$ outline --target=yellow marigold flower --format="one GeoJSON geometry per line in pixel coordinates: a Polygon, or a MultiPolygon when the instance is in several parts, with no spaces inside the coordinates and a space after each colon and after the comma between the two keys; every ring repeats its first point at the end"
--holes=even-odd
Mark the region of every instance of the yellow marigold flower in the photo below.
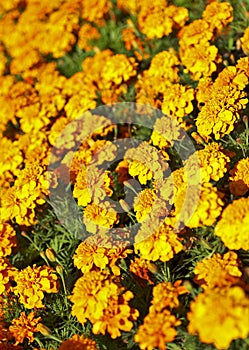
{"type": "Polygon", "coordinates": [[[17,142],[10,142],[12,141],[5,137],[1,137],[0,144],[1,150],[2,150],[0,158],[0,160],[1,178],[6,179],[11,178],[12,176],[17,174],[18,170],[20,168],[23,161],[23,157],[20,149],[17,142]]]}
{"type": "Polygon", "coordinates": [[[178,122],[183,122],[183,117],[189,115],[193,110],[193,106],[192,102],[194,99],[194,89],[188,87],[180,84],[173,84],[164,91],[163,96],[163,100],[161,108],[163,113],[170,116],[174,117],[180,121],[178,122]]]}
{"type": "Polygon", "coordinates": [[[154,83],[155,82],[159,83],[159,86],[154,87],[157,92],[163,92],[164,87],[163,83],[167,85],[171,83],[175,83],[179,81],[179,69],[178,67],[180,63],[177,53],[172,49],[168,51],[163,51],[155,55],[152,60],[148,72],[148,76],[154,79],[154,83]]]}
{"type": "Polygon", "coordinates": [[[99,204],[101,200],[104,200],[107,195],[111,196],[113,192],[111,188],[111,183],[110,172],[106,171],[100,170],[96,167],[91,166],[81,170],[77,175],[73,192],[73,196],[78,199],[78,204],[81,206],[85,206],[93,200],[95,204],[99,204]]]}
{"type": "Polygon", "coordinates": [[[101,318],[105,310],[108,306],[108,302],[109,298],[113,296],[118,295],[120,288],[114,281],[115,276],[111,276],[105,271],[92,271],[86,273],[76,281],[72,294],[69,298],[73,304],[72,309],[72,315],[76,317],[81,324],[85,323],[88,318],[93,324],[101,318]],[[81,296],[84,295],[84,298],[81,296]]]}
{"type": "Polygon", "coordinates": [[[17,284],[13,289],[15,295],[19,296],[19,300],[25,307],[29,309],[36,308],[44,308],[42,301],[44,297],[44,293],[58,293],[58,278],[53,269],[46,266],[42,266],[36,267],[36,264],[32,267],[28,266],[28,267],[20,271],[16,274],[14,279],[17,284]]]}
{"type": "Polygon", "coordinates": [[[100,34],[97,28],[88,23],[82,25],[78,34],[78,46],[83,50],[87,52],[92,50],[91,40],[95,40],[100,38],[100,34]]]}
{"type": "Polygon", "coordinates": [[[9,291],[11,287],[11,283],[9,282],[13,281],[14,278],[17,272],[17,269],[11,265],[9,261],[5,258],[0,258],[0,295],[1,295],[8,292],[8,289],[9,291]]]}
{"type": "Polygon", "coordinates": [[[102,270],[109,266],[114,275],[120,275],[120,268],[116,264],[118,260],[126,257],[129,253],[133,253],[131,249],[127,249],[125,243],[120,243],[116,246],[111,237],[104,235],[98,234],[88,238],[78,246],[73,257],[74,265],[84,273],[88,272],[92,270],[102,270]]]}
{"type": "Polygon", "coordinates": [[[204,44],[199,44],[192,47],[187,47],[186,49],[182,50],[180,55],[182,63],[186,68],[185,71],[190,73],[194,80],[199,80],[203,76],[211,76],[217,69],[216,64],[220,62],[220,57],[218,53],[218,48],[215,46],[208,43],[204,44]]]}
{"type": "Polygon", "coordinates": [[[95,0],[91,0],[87,2],[83,1],[85,0],[80,0],[79,3],[80,3],[81,11],[81,15],[83,19],[88,21],[90,22],[94,22],[98,23],[100,20],[104,19],[105,16],[111,8],[113,3],[109,0],[99,0],[101,1],[95,0]]]}
{"type": "Polygon", "coordinates": [[[5,257],[11,254],[12,248],[17,246],[17,242],[16,235],[15,231],[13,227],[7,223],[0,223],[0,257],[5,257]]]}
{"type": "Polygon", "coordinates": [[[238,161],[233,168],[230,173],[231,175],[229,179],[230,181],[229,186],[231,193],[235,195],[236,196],[243,196],[249,189],[249,181],[248,177],[249,171],[249,158],[245,158],[238,161]]]}
{"type": "Polygon", "coordinates": [[[211,78],[212,77],[204,77],[199,80],[198,85],[196,91],[196,99],[198,102],[199,106],[198,106],[201,111],[201,104],[203,104],[207,103],[210,98],[212,91],[213,82],[211,78]]]}
{"type": "Polygon", "coordinates": [[[38,331],[36,327],[39,322],[42,318],[40,317],[35,318],[36,313],[34,312],[30,312],[27,316],[23,311],[18,318],[12,320],[11,325],[9,328],[10,331],[13,335],[16,341],[16,344],[21,343],[26,339],[27,339],[31,342],[35,341],[34,340],[34,333],[38,331]]]}
{"type": "Polygon", "coordinates": [[[249,250],[249,232],[248,228],[249,224],[249,198],[239,198],[241,199],[235,200],[226,207],[223,211],[220,219],[217,224],[215,228],[215,234],[221,238],[221,239],[227,248],[236,250],[240,249],[249,250]]]}
{"type": "Polygon", "coordinates": [[[86,226],[87,231],[88,231],[95,234],[96,233],[107,233],[109,228],[113,227],[113,225],[119,221],[119,217],[117,213],[111,206],[108,202],[103,202],[98,205],[94,203],[88,204],[85,208],[83,217],[83,221],[86,226]]]}
{"type": "Polygon", "coordinates": [[[151,212],[153,204],[156,198],[156,194],[154,190],[152,189],[144,189],[143,191],[139,193],[139,195],[135,198],[134,203],[134,210],[136,214],[136,218],[138,222],[142,222],[147,215],[151,212]]]}
{"type": "Polygon", "coordinates": [[[218,33],[233,20],[233,8],[231,4],[227,2],[224,2],[214,1],[209,4],[206,7],[202,15],[203,20],[207,22],[209,26],[211,31],[218,33]]]}
{"type": "Polygon", "coordinates": [[[161,312],[157,313],[150,311],[148,315],[144,319],[143,324],[139,326],[137,333],[135,335],[134,339],[139,345],[140,349],[147,350],[153,350],[157,348],[161,350],[166,350],[166,342],[172,342],[175,338],[177,333],[175,327],[180,325],[181,321],[177,320],[175,316],[171,314],[169,310],[166,309],[161,312]]]}
{"type": "Polygon", "coordinates": [[[109,298],[107,307],[100,318],[94,322],[92,330],[94,334],[103,334],[103,335],[107,332],[109,333],[112,339],[114,339],[121,336],[121,331],[129,332],[133,327],[132,321],[134,321],[138,318],[139,314],[138,310],[131,308],[128,303],[134,296],[131,291],[127,291],[121,295],[113,295],[109,298]]]}
{"type": "MultiPolygon", "coordinates": [[[[187,163],[190,169],[191,165],[192,158],[194,163],[196,162],[196,157],[198,157],[198,165],[200,168],[201,182],[208,182],[211,180],[217,181],[223,177],[227,171],[227,166],[231,159],[223,153],[223,149],[217,142],[213,142],[206,145],[204,149],[194,152],[194,156],[190,156],[185,162],[185,166],[187,163]]],[[[195,166],[197,164],[192,164],[195,166]]],[[[195,172],[195,170],[192,171],[195,172]]]]}
{"type": "Polygon", "coordinates": [[[182,285],[182,281],[178,279],[174,284],[170,282],[164,282],[160,283],[153,287],[153,297],[150,308],[150,312],[156,312],[160,313],[165,308],[171,309],[179,307],[180,303],[178,298],[179,296],[180,295],[188,293],[188,291],[185,286],[182,285]]]}
{"type": "Polygon", "coordinates": [[[212,289],[216,287],[222,288],[228,284],[231,285],[238,281],[238,278],[241,277],[242,273],[239,268],[239,262],[237,254],[234,252],[230,251],[224,255],[216,254],[212,255],[212,257],[206,258],[198,262],[197,263],[194,269],[195,276],[195,280],[201,287],[205,289],[210,288],[212,289]]]}
{"type": "Polygon", "coordinates": [[[157,0],[152,3],[148,3],[144,4],[139,12],[138,17],[138,22],[139,28],[149,39],[160,38],[164,36],[168,36],[172,32],[174,27],[179,27],[183,26],[188,19],[188,10],[183,7],[177,7],[173,5],[167,7],[167,0],[157,0]]]}
{"type": "Polygon", "coordinates": [[[128,12],[134,15],[138,12],[141,7],[146,1],[142,0],[128,0],[130,1],[124,0],[117,0],[117,7],[124,11],[128,12]]]}
{"type": "Polygon", "coordinates": [[[243,36],[240,39],[242,45],[242,49],[245,54],[248,54],[249,52],[249,27],[247,27],[244,32],[243,36]]]}
{"type": "Polygon", "coordinates": [[[212,31],[211,31],[207,22],[202,19],[198,19],[183,27],[178,34],[180,47],[180,56],[186,48],[194,47],[198,45],[200,45],[204,46],[212,39],[213,35],[212,31]]]}
{"type": "MultiPolygon", "coordinates": [[[[183,247],[178,236],[174,231],[170,224],[167,224],[166,219],[161,225],[156,232],[152,231],[150,235],[144,238],[144,233],[143,229],[138,231],[137,235],[135,237],[135,243],[134,247],[137,254],[139,253],[142,258],[153,261],[160,260],[166,262],[173,258],[174,255],[181,251],[183,247]]],[[[147,228],[147,232],[151,229],[147,228]]]]}
{"type": "MultiPolygon", "coordinates": [[[[174,201],[176,209],[176,214],[175,212],[176,219],[180,214],[180,220],[186,225],[191,228],[194,228],[204,226],[209,226],[213,225],[216,219],[218,218],[222,211],[223,201],[219,196],[217,188],[213,187],[210,183],[205,183],[201,186],[198,200],[197,201],[195,187],[193,190],[193,195],[187,198],[187,202],[183,208],[186,192],[184,188],[177,193],[174,201]],[[196,206],[195,212],[188,212],[194,209],[191,208],[191,204],[196,206]]],[[[188,186],[191,188],[191,185],[188,186]]],[[[188,192],[191,193],[191,191],[188,192]]]]}
{"type": "Polygon", "coordinates": [[[63,341],[59,347],[58,350],[98,350],[97,345],[95,341],[89,338],[85,338],[83,335],[81,336],[77,334],[75,334],[70,338],[66,340],[63,341]]]}
{"type": "Polygon", "coordinates": [[[214,343],[215,346],[219,349],[228,349],[232,340],[241,338],[244,339],[249,335],[249,325],[248,321],[249,317],[249,299],[242,288],[238,286],[237,286],[215,290],[212,289],[198,295],[190,305],[190,311],[187,316],[189,320],[188,330],[191,335],[198,334],[201,342],[208,344],[214,343]]]}
{"type": "Polygon", "coordinates": [[[131,77],[136,75],[136,68],[137,64],[134,57],[129,58],[123,54],[117,54],[112,56],[107,60],[105,65],[101,73],[101,81],[99,81],[99,85],[104,87],[105,88],[110,88],[112,84],[120,85],[123,81],[124,82],[128,81],[131,77]]]}
{"type": "Polygon", "coordinates": [[[168,169],[168,165],[165,159],[159,151],[154,148],[155,147],[150,146],[148,142],[144,141],[136,148],[131,148],[126,151],[124,158],[129,160],[129,174],[134,177],[137,176],[141,184],[146,184],[148,180],[152,180],[152,176],[155,180],[163,178],[163,173],[168,169]]]}
{"type": "Polygon", "coordinates": [[[239,120],[240,116],[239,112],[244,108],[248,101],[245,97],[246,97],[245,93],[231,87],[227,86],[223,86],[223,88],[216,90],[214,94],[210,96],[209,100],[201,110],[197,117],[196,123],[198,132],[205,140],[209,139],[211,134],[214,134],[215,139],[217,140],[225,135],[230,133],[234,128],[234,124],[239,120]]]}
{"type": "MultiPolygon", "coordinates": [[[[180,128],[176,121],[172,118],[167,116],[163,116],[162,118],[158,118],[155,123],[151,137],[151,140],[154,145],[159,147],[159,148],[164,150],[166,148],[173,146],[175,141],[180,139],[180,128]]],[[[163,155],[166,156],[166,152],[163,152],[163,155]]]]}

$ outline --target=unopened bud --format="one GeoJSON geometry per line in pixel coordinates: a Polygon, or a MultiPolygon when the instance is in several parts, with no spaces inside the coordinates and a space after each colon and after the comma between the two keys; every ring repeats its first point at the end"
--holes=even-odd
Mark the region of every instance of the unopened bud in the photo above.
{"type": "Polygon", "coordinates": [[[129,212],[130,210],[130,209],[127,203],[122,199],[121,198],[119,202],[121,206],[124,211],[129,212]]]}
{"type": "Polygon", "coordinates": [[[49,261],[54,262],[56,261],[56,255],[53,249],[51,248],[47,248],[45,252],[46,255],[49,260],[49,261]]]}
{"type": "Polygon", "coordinates": [[[50,336],[52,333],[52,332],[48,327],[41,323],[40,323],[36,326],[36,330],[42,334],[42,335],[46,336],[50,336]]]}
{"type": "Polygon", "coordinates": [[[61,265],[57,265],[56,267],[56,271],[58,274],[62,274],[63,272],[63,267],[61,265]]]}
{"type": "Polygon", "coordinates": [[[244,123],[247,124],[248,122],[248,116],[247,115],[243,115],[243,117],[242,118],[244,123]]]}

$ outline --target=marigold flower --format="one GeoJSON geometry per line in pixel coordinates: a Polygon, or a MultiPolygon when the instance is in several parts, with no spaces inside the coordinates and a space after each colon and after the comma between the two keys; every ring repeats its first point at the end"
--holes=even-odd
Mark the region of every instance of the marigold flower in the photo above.
{"type": "Polygon", "coordinates": [[[240,39],[242,45],[242,49],[245,54],[248,54],[249,52],[249,27],[247,27],[244,32],[242,37],[240,39]]]}
{"type": "Polygon", "coordinates": [[[235,195],[236,196],[243,196],[249,189],[249,181],[248,177],[249,171],[249,158],[245,158],[238,161],[230,172],[231,175],[229,179],[230,181],[229,186],[231,193],[235,195]]]}
{"type": "Polygon", "coordinates": [[[171,314],[169,310],[166,309],[161,312],[157,313],[150,311],[148,315],[144,319],[143,325],[139,326],[137,333],[135,335],[134,340],[140,345],[140,349],[147,350],[152,350],[156,348],[162,350],[166,350],[166,342],[172,342],[175,338],[177,333],[175,327],[180,325],[181,321],[177,320],[175,316],[171,314]]]}
{"type": "Polygon", "coordinates": [[[198,334],[202,342],[208,344],[213,343],[219,349],[228,349],[232,340],[240,338],[245,339],[249,333],[249,325],[248,321],[249,317],[249,299],[242,288],[237,286],[214,290],[210,289],[198,295],[190,305],[190,311],[187,316],[189,320],[188,330],[191,335],[198,334]]]}
{"type": "Polygon", "coordinates": [[[23,339],[27,339],[31,342],[35,341],[34,340],[34,333],[38,331],[36,327],[39,322],[42,318],[40,317],[35,318],[36,313],[34,312],[30,312],[27,316],[25,312],[22,312],[18,318],[12,320],[11,325],[9,328],[10,331],[13,335],[16,341],[16,344],[22,343],[25,340],[23,339]]]}
{"type": "Polygon", "coordinates": [[[17,242],[16,235],[15,231],[13,227],[7,223],[0,223],[0,255],[1,257],[5,257],[11,254],[12,249],[17,246],[17,242]]]}
{"type": "Polygon", "coordinates": [[[84,0],[80,0],[81,11],[81,15],[83,19],[88,21],[91,22],[95,22],[97,23],[104,18],[104,17],[108,12],[112,6],[112,2],[109,0],[100,0],[102,1],[95,0],[91,0],[86,3],[84,0]]]}
{"type": "Polygon", "coordinates": [[[233,18],[233,8],[231,4],[227,2],[224,2],[214,1],[209,4],[208,4],[203,12],[202,16],[203,20],[207,22],[210,27],[211,32],[212,31],[216,31],[217,34],[221,32],[221,30],[231,22],[232,22],[233,18]]]}
{"type": "Polygon", "coordinates": [[[100,201],[104,200],[106,196],[111,196],[113,192],[111,188],[111,183],[110,172],[101,170],[94,166],[90,166],[81,170],[77,175],[73,192],[73,196],[78,199],[78,204],[82,206],[86,206],[88,204],[93,200],[95,204],[101,203],[100,201]]]}
{"type": "Polygon", "coordinates": [[[81,324],[85,323],[88,318],[93,324],[101,318],[105,310],[108,306],[108,300],[113,296],[118,295],[120,288],[114,281],[114,276],[110,276],[106,271],[92,271],[86,273],[76,281],[72,294],[69,298],[73,304],[72,309],[72,315],[76,317],[81,324]],[[81,296],[84,295],[84,298],[81,296]]]}
{"type": "Polygon", "coordinates": [[[140,144],[137,148],[131,148],[126,151],[124,158],[129,160],[129,174],[134,177],[137,176],[141,184],[146,184],[148,180],[154,179],[163,179],[163,172],[168,169],[168,165],[161,153],[153,147],[149,145],[149,143],[145,141],[140,144]]]}
{"type": "Polygon", "coordinates": [[[121,331],[129,332],[133,327],[132,321],[134,321],[138,318],[139,314],[138,310],[131,308],[128,303],[134,296],[131,291],[127,291],[121,295],[113,295],[109,298],[107,307],[100,318],[94,322],[92,330],[94,334],[105,334],[107,331],[113,339],[121,336],[121,331]]]}
{"type": "Polygon", "coordinates": [[[241,277],[242,273],[239,268],[240,265],[237,254],[234,252],[230,251],[224,255],[216,254],[212,255],[212,257],[206,258],[198,262],[197,263],[194,269],[195,276],[195,280],[201,287],[205,289],[209,288],[213,289],[214,287],[222,288],[228,284],[231,285],[238,281],[238,278],[241,277]]]}
{"type": "Polygon", "coordinates": [[[38,308],[44,308],[42,301],[44,297],[44,293],[58,293],[58,285],[57,276],[52,268],[45,266],[41,266],[37,267],[35,265],[32,267],[28,266],[28,267],[18,272],[14,277],[15,281],[17,284],[13,289],[15,295],[19,296],[19,300],[27,309],[38,308]]]}
{"type": "Polygon", "coordinates": [[[100,34],[97,28],[88,23],[85,24],[83,24],[80,29],[78,35],[78,41],[77,43],[79,47],[87,52],[88,51],[92,50],[91,40],[96,40],[100,38],[100,34]]]}
{"type": "Polygon", "coordinates": [[[11,265],[7,258],[0,258],[0,295],[1,295],[9,291],[11,287],[11,286],[10,282],[13,281],[14,278],[17,272],[17,269],[11,265]]]}
{"type": "Polygon", "coordinates": [[[113,225],[119,221],[119,217],[117,212],[112,208],[109,202],[102,202],[102,203],[98,205],[94,203],[88,204],[85,208],[83,217],[83,221],[86,226],[87,231],[88,231],[95,234],[96,233],[105,233],[107,232],[109,228],[113,227],[113,225]]]}
{"type": "Polygon", "coordinates": [[[136,198],[135,196],[134,205],[134,210],[136,214],[136,218],[138,222],[139,222],[143,221],[146,216],[151,212],[153,204],[156,198],[156,194],[154,190],[152,189],[144,189],[136,198]]]}
{"type": "Polygon", "coordinates": [[[150,284],[154,284],[154,283],[151,278],[152,277],[152,273],[156,271],[156,265],[151,263],[150,261],[146,259],[140,258],[135,257],[134,260],[131,261],[130,266],[130,272],[142,279],[147,280],[150,284]]]}
{"type": "Polygon", "coordinates": [[[220,57],[218,53],[218,49],[216,46],[208,44],[198,44],[193,47],[189,47],[181,51],[180,55],[182,64],[186,67],[185,71],[190,73],[194,80],[199,80],[203,76],[211,76],[213,72],[217,71],[217,66],[216,64],[220,62],[220,57]]]}
{"type": "Polygon", "coordinates": [[[186,190],[182,189],[176,196],[174,200],[176,211],[175,216],[179,218],[186,225],[191,228],[213,225],[215,221],[221,213],[223,204],[224,204],[218,193],[218,190],[209,183],[204,183],[200,188],[199,197],[197,201],[196,194],[197,196],[196,190],[194,185],[193,187],[193,191],[190,190],[191,186],[189,184],[188,192],[190,193],[190,197],[188,197],[186,203],[184,203],[186,194],[186,190]],[[192,205],[196,206],[195,212],[191,206],[192,205]]]}
{"type": "Polygon", "coordinates": [[[178,298],[179,296],[180,295],[188,293],[188,291],[185,286],[182,285],[182,281],[178,279],[174,284],[170,282],[164,282],[160,283],[153,287],[153,297],[150,308],[150,312],[160,313],[164,309],[166,308],[171,309],[179,307],[180,303],[178,298]]]}
{"type": "Polygon", "coordinates": [[[198,19],[183,27],[178,34],[180,47],[180,55],[182,55],[182,53],[186,48],[195,47],[196,45],[200,45],[204,46],[212,39],[213,35],[212,31],[211,31],[207,22],[202,19],[198,19]]]}
{"type": "MultiPolygon", "coordinates": [[[[190,156],[186,162],[185,160],[185,165],[189,165],[188,166],[190,170],[191,168],[192,157],[194,163],[196,162],[196,159],[198,159],[198,165],[200,168],[201,182],[208,182],[211,180],[217,181],[223,177],[227,170],[227,166],[230,161],[229,157],[223,153],[224,149],[216,142],[211,143],[206,145],[204,149],[195,152],[193,157],[190,156]]],[[[196,164],[193,164],[194,167],[196,164]]]]}
{"type": "Polygon", "coordinates": [[[247,198],[239,198],[241,199],[235,200],[226,207],[223,211],[220,219],[217,224],[215,228],[215,234],[221,238],[221,239],[227,248],[236,250],[240,249],[249,250],[249,232],[248,228],[249,224],[249,199],[247,198]]]}
{"type": "Polygon", "coordinates": [[[70,338],[66,340],[65,339],[59,347],[58,350],[98,350],[97,345],[95,341],[89,338],[85,338],[83,335],[81,336],[77,334],[75,334],[70,338]]]}
{"type": "Polygon", "coordinates": [[[180,121],[178,122],[183,122],[183,117],[189,115],[193,110],[193,106],[192,102],[194,99],[194,89],[188,87],[180,84],[173,84],[164,91],[163,96],[163,100],[161,108],[163,113],[170,116],[174,117],[180,121]]]}
{"type": "MultiPolygon", "coordinates": [[[[146,238],[143,237],[144,233],[143,230],[139,230],[135,238],[135,246],[134,244],[135,253],[139,253],[142,258],[153,261],[160,260],[166,262],[173,258],[174,255],[181,251],[183,247],[181,243],[179,238],[170,225],[165,221],[161,225],[155,233],[153,230],[149,236],[148,233],[146,238]]],[[[150,230],[148,227],[147,232],[150,230]]]]}
{"type": "Polygon", "coordinates": [[[74,265],[84,273],[94,270],[103,270],[108,266],[112,271],[115,275],[120,275],[120,269],[116,264],[118,260],[126,257],[129,253],[133,253],[131,249],[127,249],[124,243],[116,245],[111,237],[104,235],[97,234],[88,238],[78,246],[73,257],[74,265]]]}

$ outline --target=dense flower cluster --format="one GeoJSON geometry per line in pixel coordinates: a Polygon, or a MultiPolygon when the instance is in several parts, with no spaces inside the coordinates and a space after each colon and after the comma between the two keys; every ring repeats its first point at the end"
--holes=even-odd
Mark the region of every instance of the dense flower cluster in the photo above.
{"type": "Polygon", "coordinates": [[[76,349],[95,350],[133,348],[148,350],[175,348],[203,349],[206,343],[217,349],[244,349],[249,339],[249,280],[248,263],[249,241],[249,127],[248,122],[249,52],[249,6],[247,2],[222,1],[148,0],[0,0],[0,315],[0,350],[67,350],[76,349]]]}

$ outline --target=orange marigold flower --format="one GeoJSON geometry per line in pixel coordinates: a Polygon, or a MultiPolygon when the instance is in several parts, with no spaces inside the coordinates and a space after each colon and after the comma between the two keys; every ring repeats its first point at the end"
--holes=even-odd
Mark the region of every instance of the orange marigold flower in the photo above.
{"type": "Polygon", "coordinates": [[[144,230],[139,230],[135,238],[135,243],[134,248],[136,253],[140,253],[140,256],[145,259],[153,261],[160,260],[166,262],[173,258],[174,255],[181,251],[183,247],[178,236],[174,231],[171,225],[167,223],[167,218],[156,231],[157,232],[152,231],[150,235],[148,235],[150,228],[147,228],[147,236],[148,237],[144,238],[144,230]]]}
{"type": "Polygon", "coordinates": [[[107,332],[109,333],[112,339],[114,339],[121,336],[121,331],[129,332],[133,327],[133,322],[138,318],[139,314],[138,310],[131,308],[128,303],[134,296],[131,291],[127,291],[120,295],[113,295],[109,298],[107,307],[105,309],[102,315],[99,319],[94,322],[92,330],[94,334],[104,334],[107,332]]]}
{"type": "Polygon", "coordinates": [[[139,258],[135,257],[134,260],[131,261],[130,266],[130,272],[142,279],[147,280],[150,284],[154,284],[154,283],[151,278],[153,273],[157,271],[156,266],[156,265],[152,263],[148,260],[147,259],[139,258]]]}
{"type": "Polygon", "coordinates": [[[81,336],[77,334],[75,334],[70,338],[66,340],[65,339],[59,347],[58,350],[98,350],[97,345],[95,341],[89,338],[84,337],[83,335],[81,336]]]}
{"type": "Polygon", "coordinates": [[[95,234],[96,233],[107,233],[109,228],[113,227],[113,225],[119,221],[119,217],[117,212],[112,208],[109,202],[103,202],[98,205],[94,203],[88,204],[85,208],[83,217],[83,221],[86,226],[87,231],[88,231],[95,234]]]}
{"type": "Polygon", "coordinates": [[[249,198],[239,198],[241,199],[235,200],[226,207],[223,211],[220,219],[217,224],[215,228],[215,234],[221,238],[221,239],[227,248],[236,250],[240,249],[249,250],[249,229],[248,231],[249,223],[249,198]]]}
{"type": "Polygon", "coordinates": [[[81,324],[85,323],[88,318],[93,324],[101,318],[105,310],[108,306],[108,302],[109,298],[115,295],[118,295],[120,288],[114,281],[116,276],[111,276],[105,271],[92,271],[86,273],[76,281],[72,294],[69,298],[73,304],[72,309],[72,315],[76,317],[81,324]],[[81,296],[84,295],[84,298],[81,296]]]}
{"type": "Polygon", "coordinates": [[[37,332],[36,326],[42,318],[40,317],[35,318],[36,313],[34,312],[30,312],[27,316],[25,312],[22,312],[18,318],[12,320],[11,324],[9,328],[10,332],[12,333],[16,341],[16,344],[22,343],[25,340],[23,339],[27,339],[31,342],[35,341],[34,340],[34,333],[37,332]]]}
{"type": "Polygon", "coordinates": [[[248,321],[249,317],[249,299],[242,288],[238,286],[235,286],[216,290],[209,289],[203,293],[199,294],[190,305],[190,311],[187,316],[189,320],[188,330],[191,335],[198,334],[201,342],[208,344],[214,343],[215,346],[219,349],[228,349],[232,340],[240,338],[245,339],[249,334],[249,325],[248,321]]]}
{"type": "Polygon", "coordinates": [[[143,324],[139,326],[137,333],[135,335],[134,340],[140,345],[140,349],[147,350],[153,350],[157,348],[161,350],[166,350],[166,342],[172,342],[175,338],[177,333],[175,327],[180,325],[181,321],[177,320],[175,316],[171,314],[169,310],[166,309],[161,312],[157,313],[150,311],[148,315],[144,319],[143,324]]]}
{"type": "Polygon", "coordinates": [[[236,196],[243,196],[249,189],[249,180],[248,176],[249,172],[249,158],[245,158],[238,161],[233,168],[230,173],[231,175],[229,179],[230,181],[229,186],[231,193],[235,195],[236,196]]]}
{"type": "Polygon", "coordinates": [[[88,23],[84,24],[83,24],[78,34],[78,46],[83,50],[87,52],[92,50],[91,40],[96,40],[100,38],[100,34],[97,28],[88,23]]]}
{"type": "Polygon", "coordinates": [[[194,89],[188,87],[180,84],[173,84],[164,91],[163,96],[163,100],[161,108],[163,113],[172,117],[176,118],[179,122],[183,122],[183,117],[189,115],[193,110],[193,106],[192,102],[194,99],[194,89]]]}
{"type": "Polygon", "coordinates": [[[233,8],[231,4],[227,2],[225,2],[213,1],[213,2],[207,5],[202,15],[203,20],[207,22],[209,26],[211,31],[216,31],[217,34],[226,26],[231,22],[233,21],[233,8]]]}
{"type": "Polygon", "coordinates": [[[151,212],[153,204],[156,198],[156,194],[154,190],[152,189],[144,189],[136,198],[135,196],[134,205],[134,210],[136,214],[136,218],[138,222],[142,222],[147,215],[151,212]]]}
{"type": "Polygon", "coordinates": [[[55,272],[52,268],[46,266],[42,266],[36,267],[36,264],[32,267],[28,266],[28,267],[20,271],[16,274],[14,278],[17,285],[13,289],[15,295],[19,296],[19,300],[25,307],[29,309],[36,308],[44,308],[42,301],[44,297],[44,293],[58,293],[58,278],[55,272]]]}
{"type": "Polygon", "coordinates": [[[17,246],[16,232],[15,231],[13,227],[7,223],[0,223],[0,257],[5,257],[11,254],[12,250],[12,248],[17,246]]]}
{"type": "Polygon", "coordinates": [[[8,292],[9,289],[10,291],[11,286],[10,282],[13,281],[14,278],[17,273],[17,269],[11,265],[9,261],[5,258],[0,258],[0,295],[1,295],[8,292]]]}
{"type": "Polygon", "coordinates": [[[216,254],[212,255],[212,257],[206,258],[198,262],[197,263],[194,269],[195,276],[195,280],[201,287],[205,289],[210,288],[212,289],[216,287],[222,288],[228,284],[230,285],[235,283],[242,274],[239,268],[239,262],[237,254],[234,252],[230,251],[224,255],[216,254]]]}
{"type": "Polygon", "coordinates": [[[120,243],[116,246],[111,237],[104,235],[97,234],[88,238],[78,246],[73,257],[74,265],[84,273],[88,272],[92,270],[102,270],[109,266],[114,275],[120,275],[120,268],[115,264],[119,261],[117,260],[127,257],[127,255],[133,252],[131,249],[127,249],[125,243],[120,243]]]}
{"type": "Polygon", "coordinates": [[[158,312],[158,313],[162,312],[162,310],[166,308],[171,309],[179,307],[180,303],[178,298],[179,296],[180,295],[188,293],[188,291],[185,286],[182,285],[182,281],[178,279],[174,284],[170,282],[164,282],[160,283],[153,287],[153,297],[150,308],[150,312],[152,311],[156,313],[158,312]]]}

